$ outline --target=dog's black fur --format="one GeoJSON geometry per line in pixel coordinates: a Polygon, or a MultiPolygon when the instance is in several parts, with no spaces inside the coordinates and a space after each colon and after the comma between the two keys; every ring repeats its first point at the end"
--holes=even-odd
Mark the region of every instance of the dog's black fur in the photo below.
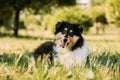
{"type": "Polygon", "coordinates": [[[41,61],[42,61],[44,56],[48,55],[50,57],[48,57],[51,64],[54,64],[54,56],[56,53],[53,48],[54,44],[55,46],[54,42],[49,41],[42,43],[39,47],[34,50],[33,55],[36,62],[39,56],[41,57],[41,61]]]}

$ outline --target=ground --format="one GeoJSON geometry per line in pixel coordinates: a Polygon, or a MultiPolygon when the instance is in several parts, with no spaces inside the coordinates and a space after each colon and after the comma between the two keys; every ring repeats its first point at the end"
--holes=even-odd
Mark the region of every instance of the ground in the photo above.
{"type": "Polygon", "coordinates": [[[87,41],[88,44],[90,49],[90,66],[88,67],[82,66],[84,67],[78,68],[79,67],[74,68],[66,69],[61,65],[59,64],[55,64],[55,66],[49,66],[46,64],[44,64],[40,63],[36,65],[38,66],[34,66],[30,68],[31,63],[30,61],[30,57],[33,50],[44,41],[53,40],[53,35],[50,37],[42,37],[44,38],[38,37],[39,38],[31,37],[23,37],[15,38],[11,36],[12,37],[0,37],[0,80],[23,80],[65,80],[91,80],[89,79],[96,80],[119,80],[120,78],[119,73],[120,75],[120,48],[119,50],[120,44],[120,37],[119,35],[115,35],[109,34],[104,35],[100,34],[102,35],[83,35],[87,41]]]}

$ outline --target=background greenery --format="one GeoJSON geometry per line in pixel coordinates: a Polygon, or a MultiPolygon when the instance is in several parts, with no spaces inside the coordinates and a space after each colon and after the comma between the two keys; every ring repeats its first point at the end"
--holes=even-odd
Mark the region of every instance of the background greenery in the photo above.
{"type": "Polygon", "coordinates": [[[41,2],[37,2],[40,0],[29,0],[31,1],[25,0],[12,0],[0,0],[0,80],[120,80],[120,15],[120,1],[118,0],[90,0],[91,4],[91,6],[89,7],[83,8],[77,4],[76,6],[74,0],[42,0],[41,2]],[[56,22],[60,21],[64,21],[68,21],[72,23],[79,23],[83,26],[84,30],[83,36],[86,39],[90,49],[90,66],[88,67],[83,65],[81,68],[75,67],[76,68],[65,69],[62,65],[58,64],[55,64],[55,66],[50,66],[44,63],[38,63],[37,65],[33,65],[31,61],[32,52],[33,52],[35,48],[39,46],[42,43],[46,41],[53,41],[54,37],[54,31],[56,22]],[[104,16],[108,22],[105,26],[105,33],[103,33],[102,28],[103,27],[100,27],[99,34],[95,34],[97,33],[97,29],[95,25],[96,21],[96,17],[99,17],[104,16]],[[20,10],[19,18],[18,23],[18,29],[19,33],[17,36],[14,34],[15,18],[15,14],[17,9],[20,10]],[[13,9],[16,3],[17,8],[13,9]],[[49,1],[51,2],[49,5],[49,1]]]}
{"type": "Polygon", "coordinates": [[[78,23],[81,23],[84,29],[84,31],[88,32],[90,28],[94,26],[94,23],[97,17],[102,15],[103,16],[104,16],[109,24],[113,24],[117,27],[119,27],[120,23],[119,14],[120,16],[120,11],[119,7],[120,5],[120,1],[118,0],[97,0],[90,0],[91,2],[91,6],[86,8],[79,7],[81,6],[79,4],[75,5],[75,2],[74,0],[72,2],[72,0],[68,2],[65,0],[62,1],[56,0],[55,1],[50,3],[47,0],[42,2],[37,1],[37,0],[33,3],[32,0],[31,1],[23,0],[24,1],[20,3],[19,0],[6,1],[0,0],[0,17],[1,15],[0,22],[0,32],[1,34],[8,33],[8,35],[10,31],[10,34],[14,33],[14,36],[18,36],[23,32],[19,32],[19,29],[23,29],[26,32],[30,30],[41,30],[41,29],[50,31],[54,32],[55,25],[57,21],[66,21],[78,23]],[[20,12],[18,15],[18,20],[16,20],[16,14],[17,10],[15,13],[16,8],[14,11],[14,6],[17,6],[18,11],[20,7],[20,12]],[[75,6],[68,6],[70,5],[74,5],[75,6]],[[6,3],[7,4],[2,4],[2,3],[6,3]],[[54,5],[55,4],[57,5],[54,5]],[[48,5],[50,6],[47,6],[48,5]]]}

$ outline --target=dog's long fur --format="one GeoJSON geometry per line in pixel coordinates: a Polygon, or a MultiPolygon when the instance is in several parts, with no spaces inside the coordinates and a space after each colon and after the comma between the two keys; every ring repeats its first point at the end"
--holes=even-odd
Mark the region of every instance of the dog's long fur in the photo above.
{"type": "Polygon", "coordinates": [[[77,64],[81,64],[86,60],[89,53],[88,45],[87,44],[85,40],[82,36],[83,29],[82,28],[80,24],[75,24],[67,22],[62,21],[64,22],[59,22],[56,24],[55,35],[54,42],[46,42],[42,44],[35,50],[33,54],[36,61],[38,59],[38,55],[39,57],[40,55],[42,60],[44,55],[48,55],[49,53],[49,55],[48,59],[49,58],[51,63],[53,64],[54,60],[54,54],[58,56],[57,58],[59,62],[65,66],[65,67],[74,66],[77,64]]]}
{"type": "Polygon", "coordinates": [[[39,56],[41,60],[42,61],[44,57],[47,57],[48,58],[48,62],[49,60],[51,64],[54,64],[54,56],[56,53],[53,48],[54,44],[55,46],[54,42],[48,41],[43,43],[34,50],[33,55],[36,62],[39,56]]]}
{"type": "Polygon", "coordinates": [[[82,28],[80,24],[73,24],[68,22],[64,22],[65,21],[61,22],[58,22],[56,25],[55,37],[55,41],[54,41],[56,45],[54,48],[58,54],[58,59],[60,62],[61,63],[67,67],[71,66],[75,66],[77,64],[82,64],[86,59],[88,55],[89,49],[88,51],[88,46],[85,40],[82,36],[83,29],[82,28]]]}

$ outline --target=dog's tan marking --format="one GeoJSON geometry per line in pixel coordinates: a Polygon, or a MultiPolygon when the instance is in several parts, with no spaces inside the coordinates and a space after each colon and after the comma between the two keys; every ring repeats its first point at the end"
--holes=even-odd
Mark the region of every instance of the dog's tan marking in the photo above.
{"type": "Polygon", "coordinates": [[[75,36],[71,37],[69,35],[67,43],[68,44],[67,47],[68,49],[72,49],[70,48],[76,43],[79,38],[80,37],[78,37],[74,35],[75,36]]]}
{"type": "Polygon", "coordinates": [[[70,33],[74,32],[72,31],[74,30],[70,30],[70,33]]]}
{"type": "Polygon", "coordinates": [[[75,36],[71,37],[71,42],[73,42],[75,44],[79,38],[80,37],[73,35],[75,36]]]}
{"type": "Polygon", "coordinates": [[[69,29],[65,28],[63,29],[66,31],[69,29]]]}

